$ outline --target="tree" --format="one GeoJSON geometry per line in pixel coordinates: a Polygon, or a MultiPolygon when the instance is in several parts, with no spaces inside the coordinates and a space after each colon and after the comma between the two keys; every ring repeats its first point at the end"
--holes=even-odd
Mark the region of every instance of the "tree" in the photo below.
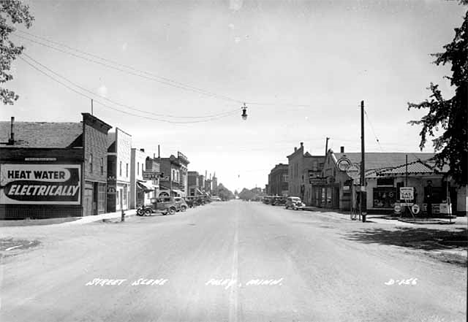
{"type": "MultiPolygon", "coordinates": [[[[467,102],[468,94],[468,12],[467,10],[461,28],[455,28],[455,36],[452,42],[444,46],[445,53],[431,54],[437,59],[433,62],[437,65],[451,63],[452,77],[447,77],[455,89],[455,95],[449,99],[444,99],[437,85],[431,83],[429,89],[431,93],[430,98],[419,104],[408,103],[408,109],[429,109],[428,113],[419,120],[413,120],[408,123],[414,125],[423,125],[420,134],[421,139],[419,147],[422,151],[426,143],[428,135],[434,137],[433,144],[435,152],[435,166],[441,168],[448,163],[450,169],[448,174],[460,185],[466,186],[468,179],[468,134],[467,130],[468,118],[468,106],[467,102]],[[434,133],[441,129],[443,133],[436,138],[434,133]]],[[[461,4],[468,4],[468,0],[463,0],[461,4]]]]}
{"type": "MultiPolygon", "coordinates": [[[[14,27],[15,24],[23,24],[28,28],[30,27],[34,18],[29,12],[29,7],[23,4],[18,0],[2,0],[0,3],[0,83],[5,83],[13,79],[13,77],[10,72],[12,60],[15,60],[17,56],[21,54],[24,49],[24,46],[17,46],[11,41],[9,39],[10,34],[16,30],[14,27]]],[[[0,98],[4,104],[12,104],[20,97],[12,91],[2,87],[0,87],[0,98]]]]}
{"type": "Polygon", "coordinates": [[[229,190],[226,187],[225,188],[221,182],[218,186],[218,196],[224,201],[225,201],[229,200],[234,199],[234,194],[229,190]]]}

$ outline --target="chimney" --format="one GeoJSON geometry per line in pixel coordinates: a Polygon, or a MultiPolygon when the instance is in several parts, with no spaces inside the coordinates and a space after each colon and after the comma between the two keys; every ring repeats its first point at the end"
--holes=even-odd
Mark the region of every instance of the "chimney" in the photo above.
{"type": "Polygon", "coordinates": [[[141,153],[142,152],[145,152],[145,149],[144,148],[140,148],[141,153]]]}
{"type": "Polygon", "coordinates": [[[298,151],[297,150],[297,147],[294,147],[294,152],[298,151]]]}
{"type": "Polygon", "coordinates": [[[300,145],[302,149],[303,147],[303,142],[300,142],[300,145]]]}
{"type": "Polygon", "coordinates": [[[11,117],[11,136],[8,143],[10,145],[14,145],[15,141],[14,140],[14,117],[11,117]]]}
{"type": "Polygon", "coordinates": [[[158,145],[158,159],[160,159],[160,145],[158,145]]]}
{"type": "Polygon", "coordinates": [[[346,147],[342,146],[340,148],[340,153],[345,153],[345,148],[346,147]]]}

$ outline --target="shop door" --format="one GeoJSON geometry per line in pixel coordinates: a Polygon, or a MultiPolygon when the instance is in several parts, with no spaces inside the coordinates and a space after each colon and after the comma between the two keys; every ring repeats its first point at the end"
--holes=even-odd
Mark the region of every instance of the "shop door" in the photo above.
{"type": "Polygon", "coordinates": [[[336,187],[334,188],[333,189],[333,197],[332,199],[333,205],[332,207],[336,209],[340,208],[339,207],[339,189],[340,188],[336,187]]]}
{"type": "Polygon", "coordinates": [[[92,186],[90,186],[86,185],[85,189],[84,198],[84,216],[88,216],[93,214],[93,190],[92,186]]]}

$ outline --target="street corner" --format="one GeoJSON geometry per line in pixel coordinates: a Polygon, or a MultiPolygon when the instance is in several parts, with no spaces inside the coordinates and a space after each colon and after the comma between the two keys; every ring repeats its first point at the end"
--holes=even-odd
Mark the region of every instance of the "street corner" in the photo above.
{"type": "Polygon", "coordinates": [[[25,251],[38,247],[42,243],[38,240],[34,239],[30,240],[13,238],[0,238],[0,253],[3,257],[7,257],[11,256],[16,255],[25,251]]]}

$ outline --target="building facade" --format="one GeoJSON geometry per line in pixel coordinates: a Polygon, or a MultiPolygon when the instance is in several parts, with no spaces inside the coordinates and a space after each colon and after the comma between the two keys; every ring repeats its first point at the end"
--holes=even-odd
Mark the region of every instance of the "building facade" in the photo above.
{"type": "Polygon", "coordinates": [[[134,209],[141,205],[151,205],[151,198],[154,198],[158,189],[159,179],[159,166],[154,167],[151,163],[147,170],[146,166],[148,157],[144,149],[131,148],[131,165],[130,188],[130,208],[134,209]],[[151,171],[155,168],[155,171],[151,171]]]}
{"type": "Polygon", "coordinates": [[[322,175],[322,183],[313,186],[313,193],[315,194],[314,205],[319,207],[346,210],[359,207],[359,195],[360,187],[365,187],[365,209],[370,213],[393,213],[396,204],[417,204],[426,212],[428,182],[431,182],[431,202],[434,206],[433,215],[451,213],[461,215],[466,215],[467,209],[463,190],[456,186],[453,181],[447,179],[446,173],[448,169],[439,169],[435,168],[432,160],[434,153],[377,153],[369,152],[365,154],[366,172],[364,185],[361,185],[360,178],[361,153],[344,153],[343,148],[341,153],[335,153],[331,150],[328,151],[322,175]],[[413,193],[414,200],[400,200],[401,194],[401,188],[409,187],[413,193]],[[447,204],[451,204],[449,210],[447,204]]]}
{"type": "Polygon", "coordinates": [[[289,168],[287,164],[280,163],[275,166],[270,172],[268,181],[268,185],[269,189],[268,194],[274,196],[288,196],[289,192],[289,183],[288,185],[289,177],[288,179],[289,168]]]}
{"type": "Polygon", "coordinates": [[[88,113],[82,113],[83,121],[78,123],[30,122],[14,122],[14,118],[9,122],[0,122],[0,207],[1,219],[48,218],[95,215],[106,211],[107,160],[107,134],[111,126],[88,113]]]}
{"type": "Polygon", "coordinates": [[[185,196],[184,188],[184,184],[181,177],[181,169],[182,165],[178,157],[172,155],[168,158],[159,158],[160,170],[163,175],[160,179],[160,189],[159,196],[185,196]]]}
{"type": "Polygon", "coordinates": [[[194,171],[188,171],[188,196],[198,196],[202,194],[202,191],[198,188],[200,187],[199,182],[199,176],[198,172],[194,171]]]}
{"type": "Polygon", "coordinates": [[[323,167],[324,160],[324,156],[313,156],[308,152],[304,152],[304,147],[302,141],[299,148],[294,147],[294,152],[288,156],[288,192],[290,196],[300,197],[303,202],[307,205],[312,205],[313,201],[313,190],[311,182],[311,179],[319,176],[323,167]]]}
{"type": "Polygon", "coordinates": [[[116,127],[116,131],[108,134],[108,163],[109,171],[107,181],[109,193],[107,195],[107,208],[108,212],[112,212],[129,209],[130,203],[130,176],[132,139],[131,135],[116,127]]]}

